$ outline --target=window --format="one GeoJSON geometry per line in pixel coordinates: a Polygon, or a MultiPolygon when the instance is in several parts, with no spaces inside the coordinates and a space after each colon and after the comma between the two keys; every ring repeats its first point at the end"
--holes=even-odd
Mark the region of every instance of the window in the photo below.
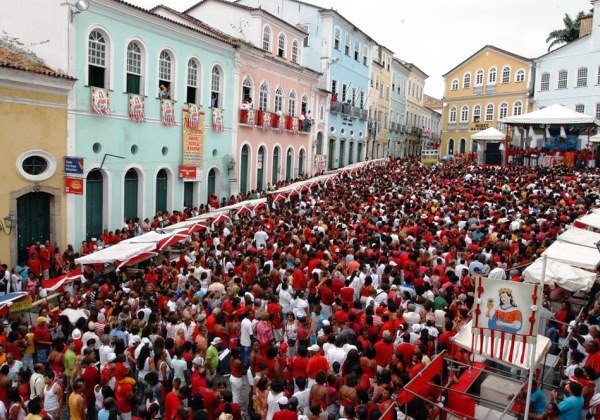
{"type": "Polygon", "coordinates": [[[186,101],[187,103],[196,104],[198,99],[198,71],[199,65],[195,59],[189,59],[187,67],[187,78],[186,101]]]}
{"type": "Polygon", "coordinates": [[[41,156],[36,155],[32,155],[24,159],[21,164],[23,171],[30,175],[39,175],[46,171],[48,167],[48,163],[46,159],[41,156]]]}
{"type": "Polygon", "coordinates": [[[600,84],[600,65],[598,68],[597,79],[597,80],[596,84],[600,84]]]}
{"type": "Polygon", "coordinates": [[[332,84],[331,88],[332,96],[337,96],[337,80],[333,79],[335,80],[332,80],[332,84]]]}
{"type": "Polygon", "coordinates": [[[497,74],[497,70],[495,67],[491,67],[488,74],[488,84],[496,84],[497,74]]]}
{"type": "Polygon", "coordinates": [[[301,114],[303,115],[307,113],[309,111],[308,106],[308,97],[305,95],[304,95],[301,100],[301,114]]]}
{"type": "Polygon", "coordinates": [[[352,106],[355,106],[356,102],[356,97],[357,93],[356,88],[352,88],[352,92],[351,99],[352,106]]]}
{"type": "Polygon", "coordinates": [[[274,112],[282,112],[283,110],[283,97],[284,93],[282,87],[278,87],[275,93],[275,98],[274,96],[275,101],[274,106],[274,112]]]}
{"type": "Polygon", "coordinates": [[[263,111],[267,111],[268,101],[268,95],[269,93],[268,86],[266,83],[262,83],[259,89],[259,110],[263,111]]]}
{"type": "Polygon", "coordinates": [[[171,99],[172,85],[172,58],[169,52],[165,50],[162,50],[159,56],[159,90],[161,98],[171,99]]]}
{"type": "Polygon", "coordinates": [[[502,84],[506,84],[510,83],[511,74],[511,70],[509,66],[505,66],[502,71],[502,84]]]}
{"type": "Polygon", "coordinates": [[[336,50],[340,50],[341,48],[341,30],[338,28],[336,28],[334,32],[334,47],[336,50]]]}
{"type": "Polygon", "coordinates": [[[583,104],[579,104],[575,105],[575,111],[579,113],[584,113],[585,111],[585,105],[583,104]]]}
{"type": "Polygon", "coordinates": [[[522,102],[520,101],[516,101],[513,106],[513,116],[517,116],[522,114],[522,107],[523,109],[522,102]]]}
{"type": "Polygon", "coordinates": [[[449,114],[449,123],[456,123],[457,112],[457,108],[455,107],[451,107],[449,114]]]}
{"type": "Polygon", "coordinates": [[[133,94],[140,94],[141,92],[142,57],[141,47],[135,42],[133,41],[129,43],[127,50],[127,63],[126,86],[126,92],[133,94]]]}
{"type": "Polygon", "coordinates": [[[366,92],[362,91],[360,93],[360,100],[359,105],[361,109],[364,107],[365,93],[366,92]]]}
{"type": "Polygon", "coordinates": [[[448,144],[448,154],[453,154],[454,152],[454,139],[449,139],[448,144]]]}
{"type": "Polygon", "coordinates": [[[478,86],[484,85],[483,84],[484,72],[482,69],[478,69],[480,70],[477,70],[476,75],[475,85],[478,86]]]}
{"type": "Polygon", "coordinates": [[[596,110],[595,117],[596,119],[600,119],[600,103],[597,103],[596,106],[596,110]]]}
{"type": "Polygon", "coordinates": [[[343,83],[342,85],[341,100],[344,104],[346,102],[347,96],[347,88],[348,88],[347,84],[343,83]]]}
{"type": "Polygon", "coordinates": [[[361,47],[359,42],[357,41],[356,40],[354,47],[354,60],[356,61],[360,61],[360,51],[361,47]]]}
{"type": "Polygon", "coordinates": [[[568,71],[566,70],[560,70],[558,74],[558,84],[557,88],[560,89],[567,89],[568,71]]]}
{"type": "Polygon", "coordinates": [[[461,109],[460,121],[461,123],[468,122],[469,108],[469,107],[465,105],[461,109]]]}
{"type": "Polygon", "coordinates": [[[296,115],[296,93],[293,91],[291,91],[288,98],[288,115],[295,117],[296,115]]]}
{"type": "Polygon", "coordinates": [[[478,123],[480,122],[481,114],[481,106],[479,105],[475,105],[473,109],[473,122],[478,123]]]}
{"type": "Polygon", "coordinates": [[[463,154],[466,153],[466,140],[465,138],[461,138],[459,141],[459,153],[463,154]]]}
{"type": "Polygon", "coordinates": [[[285,58],[286,46],[286,39],[285,34],[281,33],[278,38],[278,48],[277,53],[278,57],[285,58]]]}
{"type": "Polygon", "coordinates": [[[499,119],[505,118],[508,114],[508,107],[507,103],[503,102],[500,106],[499,109],[499,119]]]}
{"type": "Polygon", "coordinates": [[[351,38],[349,33],[346,33],[345,38],[345,51],[344,51],[347,56],[350,56],[351,42],[351,38]]]}
{"type": "Polygon", "coordinates": [[[221,77],[221,73],[220,68],[216,66],[212,68],[211,77],[211,107],[216,108],[222,108],[221,82],[222,83],[221,77]]]}
{"type": "Polygon", "coordinates": [[[467,89],[470,88],[471,82],[471,74],[469,73],[465,73],[465,74],[463,77],[463,88],[467,89]]]}
{"type": "Polygon", "coordinates": [[[90,32],[88,39],[88,85],[103,88],[107,87],[106,78],[106,68],[107,44],[104,36],[100,31],[94,30],[90,32]]]}
{"type": "Polygon", "coordinates": [[[451,90],[454,91],[459,89],[459,83],[458,79],[453,79],[451,83],[451,90]]]}
{"type": "Polygon", "coordinates": [[[550,74],[548,73],[542,73],[541,77],[540,90],[541,91],[547,91],[549,90],[550,82],[550,74]]]}
{"type": "Polygon", "coordinates": [[[299,64],[299,45],[298,41],[294,40],[292,43],[291,60],[293,63],[298,64],[299,64]]]}
{"type": "MultiPolygon", "coordinates": [[[[369,47],[365,46],[363,48],[363,65],[368,66],[368,48],[369,47]]],[[[600,80],[600,67],[599,69],[599,82],[600,80]]]]}
{"type": "Polygon", "coordinates": [[[524,82],[525,80],[525,70],[521,69],[519,69],[516,74],[516,82],[524,82]]]}
{"type": "Polygon", "coordinates": [[[253,86],[252,81],[249,77],[245,77],[242,84],[242,100],[243,102],[248,104],[252,104],[252,90],[253,86]]]}
{"type": "Polygon", "coordinates": [[[585,67],[583,67],[578,69],[577,74],[577,87],[583,87],[587,86],[588,69],[585,67]]]}
{"type": "Polygon", "coordinates": [[[269,52],[271,51],[271,31],[270,27],[266,26],[263,30],[262,49],[269,52]]]}
{"type": "Polygon", "coordinates": [[[494,117],[494,105],[492,104],[488,104],[486,108],[485,122],[486,121],[493,121],[494,117]]]}

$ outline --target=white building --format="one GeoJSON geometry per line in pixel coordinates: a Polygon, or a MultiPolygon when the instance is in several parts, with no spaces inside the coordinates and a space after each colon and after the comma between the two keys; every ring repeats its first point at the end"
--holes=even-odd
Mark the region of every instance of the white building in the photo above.
{"type": "MultiPolygon", "coordinates": [[[[578,112],[593,116],[598,120],[600,119],[600,0],[592,0],[593,8],[593,16],[589,16],[583,19],[581,23],[580,38],[535,59],[534,109],[540,109],[555,104],[559,104],[578,112]]],[[[584,148],[587,142],[587,133],[581,133],[578,146],[579,149],[584,148]]]]}

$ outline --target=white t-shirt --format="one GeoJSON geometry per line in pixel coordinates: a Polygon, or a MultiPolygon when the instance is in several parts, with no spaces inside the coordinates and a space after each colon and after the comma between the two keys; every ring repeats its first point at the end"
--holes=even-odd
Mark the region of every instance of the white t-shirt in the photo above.
{"type": "Polygon", "coordinates": [[[251,345],[251,340],[253,332],[252,326],[252,322],[249,318],[244,318],[241,323],[240,336],[240,344],[243,346],[250,347],[251,345]]]}

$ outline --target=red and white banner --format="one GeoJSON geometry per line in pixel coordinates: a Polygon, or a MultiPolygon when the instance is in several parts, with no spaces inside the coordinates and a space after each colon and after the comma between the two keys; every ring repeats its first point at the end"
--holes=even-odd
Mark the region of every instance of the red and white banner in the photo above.
{"type": "Polygon", "coordinates": [[[200,116],[201,112],[196,104],[188,104],[188,113],[187,117],[186,122],[187,127],[193,130],[197,130],[199,128],[200,120],[200,116]]]}
{"type": "Polygon", "coordinates": [[[170,99],[161,99],[161,121],[163,125],[168,126],[175,126],[174,107],[174,101],[170,99]]]}
{"type": "Polygon", "coordinates": [[[223,119],[222,110],[218,108],[213,108],[212,111],[212,129],[216,131],[223,131],[224,127],[223,123],[223,119]]]}
{"type": "Polygon", "coordinates": [[[109,97],[109,93],[107,89],[91,86],[91,99],[92,109],[95,113],[103,115],[111,115],[109,97]]]}
{"type": "Polygon", "coordinates": [[[296,117],[294,117],[292,121],[292,132],[297,135],[299,131],[299,119],[296,117]]]}
{"type": "Polygon", "coordinates": [[[263,119],[263,126],[262,124],[263,129],[264,129],[271,126],[271,113],[269,112],[264,112],[263,119]]]}
{"type": "Polygon", "coordinates": [[[132,121],[139,122],[144,122],[145,120],[144,97],[141,95],[129,94],[129,117],[132,121]]]}

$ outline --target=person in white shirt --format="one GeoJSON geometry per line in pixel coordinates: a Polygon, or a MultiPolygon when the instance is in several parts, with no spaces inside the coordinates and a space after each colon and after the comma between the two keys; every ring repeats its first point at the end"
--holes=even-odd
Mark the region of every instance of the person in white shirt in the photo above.
{"type": "Polygon", "coordinates": [[[282,312],[284,315],[291,311],[292,296],[290,293],[290,289],[289,285],[285,282],[281,283],[281,288],[279,292],[279,303],[281,306],[282,312]]]}
{"type": "Polygon", "coordinates": [[[88,330],[90,331],[85,332],[82,337],[82,343],[87,344],[89,339],[94,339],[96,340],[95,347],[96,350],[99,350],[101,346],[101,341],[97,334],[95,332],[95,326],[96,326],[94,322],[90,321],[88,324],[88,330]]]}
{"type": "Polygon", "coordinates": [[[308,415],[310,410],[309,398],[310,396],[310,388],[307,388],[307,381],[305,377],[300,376],[294,379],[296,392],[292,395],[298,400],[298,407],[301,408],[303,415],[308,415]]]}
{"type": "Polygon", "coordinates": [[[255,244],[257,248],[261,247],[266,248],[266,245],[269,237],[268,234],[264,231],[262,226],[261,225],[256,233],[255,232],[254,238],[255,244]]]}
{"type": "Polygon", "coordinates": [[[493,262],[490,262],[491,269],[488,275],[488,278],[493,279],[502,280],[506,280],[506,274],[505,270],[499,267],[498,267],[497,263],[492,261],[493,262]]]}
{"type": "Polygon", "coordinates": [[[240,333],[241,357],[242,362],[245,368],[249,368],[249,358],[251,351],[253,333],[252,312],[248,311],[242,315],[243,318],[241,322],[240,333]]]}

